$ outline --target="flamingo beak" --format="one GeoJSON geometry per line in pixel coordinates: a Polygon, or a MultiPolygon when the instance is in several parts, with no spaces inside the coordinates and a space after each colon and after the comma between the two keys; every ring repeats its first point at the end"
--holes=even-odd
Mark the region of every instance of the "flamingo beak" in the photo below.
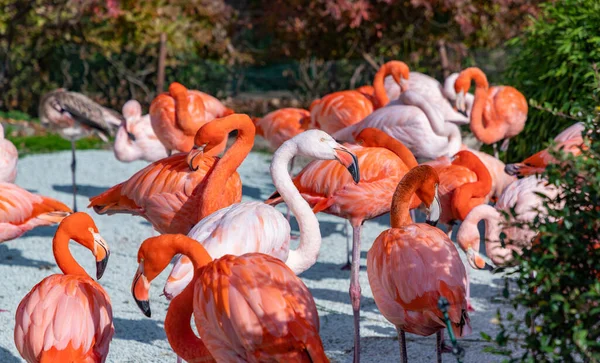
{"type": "Polygon", "coordinates": [[[426,209],[426,223],[432,226],[436,226],[438,222],[441,215],[441,205],[439,200],[437,187],[436,185],[434,197],[432,204],[426,209]]]}
{"type": "Polygon", "coordinates": [[[523,176],[521,175],[520,174],[520,170],[523,166],[523,164],[521,163],[515,163],[511,164],[507,164],[504,169],[505,173],[512,176],[523,176]]]}
{"type": "Polygon", "coordinates": [[[108,262],[110,254],[110,250],[109,250],[108,246],[102,237],[97,233],[93,233],[95,246],[100,246],[101,248],[96,250],[96,272],[97,280],[100,280],[104,273],[106,269],[108,262]]]}
{"type": "Polygon", "coordinates": [[[195,145],[193,149],[189,151],[187,158],[187,162],[191,171],[195,171],[198,170],[198,165],[195,164],[194,161],[197,157],[202,157],[205,148],[207,144],[202,144],[204,145],[198,146],[195,145]]]}
{"type": "Polygon", "coordinates": [[[130,132],[128,128],[128,123],[126,118],[124,122],[124,127],[128,137],[130,140],[135,142],[136,140],[136,138],[134,134],[130,132]]]}
{"type": "Polygon", "coordinates": [[[469,247],[467,251],[467,253],[468,261],[472,268],[480,270],[485,270],[490,272],[494,271],[494,268],[485,261],[480,255],[480,254],[469,247]]]}
{"type": "Polygon", "coordinates": [[[346,167],[352,176],[355,183],[359,183],[360,179],[359,167],[358,162],[356,155],[346,148],[340,145],[334,149],[336,154],[336,158],[340,163],[346,167]]]}
{"type": "Polygon", "coordinates": [[[146,277],[143,272],[144,271],[143,264],[142,260],[139,265],[138,269],[134,277],[131,290],[134,299],[136,303],[141,310],[147,317],[151,317],[151,312],[149,300],[149,291],[150,285],[146,277]]]}
{"type": "Polygon", "coordinates": [[[466,108],[465,95],[465,91],[461,91],[457,94],[456,101],[456,106],[458,111],[462,113],[463,111],[466,117],[466,108]]]}
{"type": "Polygon", "coordinates": [[[399,84],[400,88],[402,93],[408,90],[409,88],[409,84],[407,79],[401,78],[399,84]]]}

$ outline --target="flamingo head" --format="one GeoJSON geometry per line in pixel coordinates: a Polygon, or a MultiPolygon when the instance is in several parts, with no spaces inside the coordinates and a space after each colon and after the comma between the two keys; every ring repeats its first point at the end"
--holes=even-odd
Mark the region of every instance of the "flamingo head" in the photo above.
{"type": "Polygon", "coordinates": [[[124,118],[123,125],[127,133],[128,137],[132,142],[136,140],[135,136],[130,129],[131,125],[139,121],[142,115],[142,109],[140,103],[136,100],[131,100],[127,101],[122,108],[122,113],[124,118]]]}

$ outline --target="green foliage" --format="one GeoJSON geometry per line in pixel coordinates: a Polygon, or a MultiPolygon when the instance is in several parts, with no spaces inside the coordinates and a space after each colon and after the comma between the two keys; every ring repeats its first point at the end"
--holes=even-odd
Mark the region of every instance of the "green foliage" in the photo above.
{"type": "Polygon", "coordinates": [[[600,3],[596,0],[562,0],[541,5],[541,14],[522,36],[513,39],[508,43],[515,50],[514,55],[510,57],[506,83],[518,88],[531,102],[528,117],[524,131],[511,142],[509,160],[521,160],[539,150],[543,142],[556,135],[574,121],[557,114],[576,116],[581,112],[594,106],[594,74],[593,65],[600,62],[600,3]],[[550,109],[554,111],[550,113],[543,110],[550,109]]]}
{"type": "Polygon", "coordinates": [[[586,123],[589,131],[586,142],[587,149],[579,156],[558,152],[554,153],[560,163],[548,167],[544,175],[550,183],[560,188],[561,192],[554,200],[546,199],[544,204],[548,211],[547,215],[540,215],[527,226],[540,232],[531,249],[526,249],[521,256],[515,254],[516,268],[508,275],[513,277],[518,288],[511,298],[514,307],[525,311],[524,319],[511,315],[504,317],[498,314],[501,330],[494,340],[496,344],[492,351],[506,356],[509,362],[600,362],[600,207],[600,145],[599,117],[586,123]],[[522,349],[516,353],[513,344],[522,349]]]}
{"type": "MultiPolygon", "coordinates": [[[[7,136],[6,138],[12,142],[16,146],[19,151],[19,157],[34,154],[71,150],[71,145],[70,141],[64,139],[55,133],[43,136],[31,136],[15,137],[7,136]]],[[[77,150],[103,149],[108,145],[96,137],[88,137],[77,141],[76,146],[77,150]]]]}

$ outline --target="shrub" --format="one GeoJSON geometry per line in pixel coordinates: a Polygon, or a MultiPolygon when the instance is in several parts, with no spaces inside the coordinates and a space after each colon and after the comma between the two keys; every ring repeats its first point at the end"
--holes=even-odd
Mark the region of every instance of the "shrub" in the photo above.
{"type": "Polygon", "coordinates": [[[593,107],[594,72],[592,66],[596,63],[600,63],[600,3],[596,0],[561,0],[540,5],[541,13],[523,35],[511,40],[509,44],[514,50],[509,58],[506,84],[510,84],[520,90],[531,102],[527,122],[524,131],[514,139],[509,150],[508,159],[513,160],[521,160],[539,150],[542,143],[556,135],[574,121],[556,114],[576,115],[585,110],[593,107]],[[553,109],[550,113],[537,108],[553,109]]]}

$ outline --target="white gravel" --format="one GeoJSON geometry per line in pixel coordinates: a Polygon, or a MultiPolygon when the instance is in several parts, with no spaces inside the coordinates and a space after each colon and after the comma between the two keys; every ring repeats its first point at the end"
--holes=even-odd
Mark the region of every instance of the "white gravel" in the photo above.
{"type": "MultiPolygon", "coordinates": [[[[99,216],[87,209],[95,220],[100,232],[108,243],[112,253],[106,272],[101,282],[112,300],[116,333],[112,342],[107,362],[175,362],[175,357],[165,337],[163,322],[168,304],[160,295],[167,273],[163,273],[151,286],[152,318],[146,318],[137,307],[130,294],[131,280],[137,268],[136,257],[138,247],[143,240],[157,234],[143,218],[123,215],[99,216]]],[[[320,314],[321,334],[327,354],[333,362],[351,362],[353,342],[352,312],[348,293],[350,272],[339,270],[345,260],[344,223],[342,219],[319,213],[323,238],[323,247],[317,264],[300,276],[312,292],[320,314]]],[[[53,259],[51,241],[55,226],[33,230],[21,238],[0,245],[0,308],[8,311],[0,313],[0,363],[22,362],[13,340],[14,315],[19,302],[32,287],[46,276],[60,272],[53,259]]],[[[384,216],[364,224],[363,234],[361,282],[363,294],[361,311],[362,361],[367,362],[379,362],[399,359],[395,328],[377,311],[368,282],[365,265],[366,253],[378,234],[389,227],[389,216],[384,216]]],[[[470,314],[474,333],[460,342],[467,351],[465,362],[498,362],[500,358],[482,352],[486,344],[480,336],[481,330],[493,336],[497,330],[492,322],[497,309],[508,310],[508,306],[497,301],[504,283],[501,276],[471,270],[472,299],[476,312],[470,314]]],[[[31,191],[53,197],[70,205],[71,201],[70,151],[25,157],[19,161],[17,184],[31,191]]],[[[143,161],[126,164],[118,162],[111,151],[78,151],[78,182],[79,186],[78,207],[84,211],[89,198],[124,180],[146,165],[143,161]]],[[[239,170],[243,183],[244,200],[263,200],[274,191],[268,172],[271,155],[254,152],[248,157],[239,170]]],[[[414,362],[435,362],[435,336],[423,337],[407,334],[409,361],[414,362]]],[[[72,243],[74,256],[94,277],[95,271],[94,261],[87,250],[72,243]]],[[[455,362],[454,356],[445,355],[444,362],[455,362]]]]}

